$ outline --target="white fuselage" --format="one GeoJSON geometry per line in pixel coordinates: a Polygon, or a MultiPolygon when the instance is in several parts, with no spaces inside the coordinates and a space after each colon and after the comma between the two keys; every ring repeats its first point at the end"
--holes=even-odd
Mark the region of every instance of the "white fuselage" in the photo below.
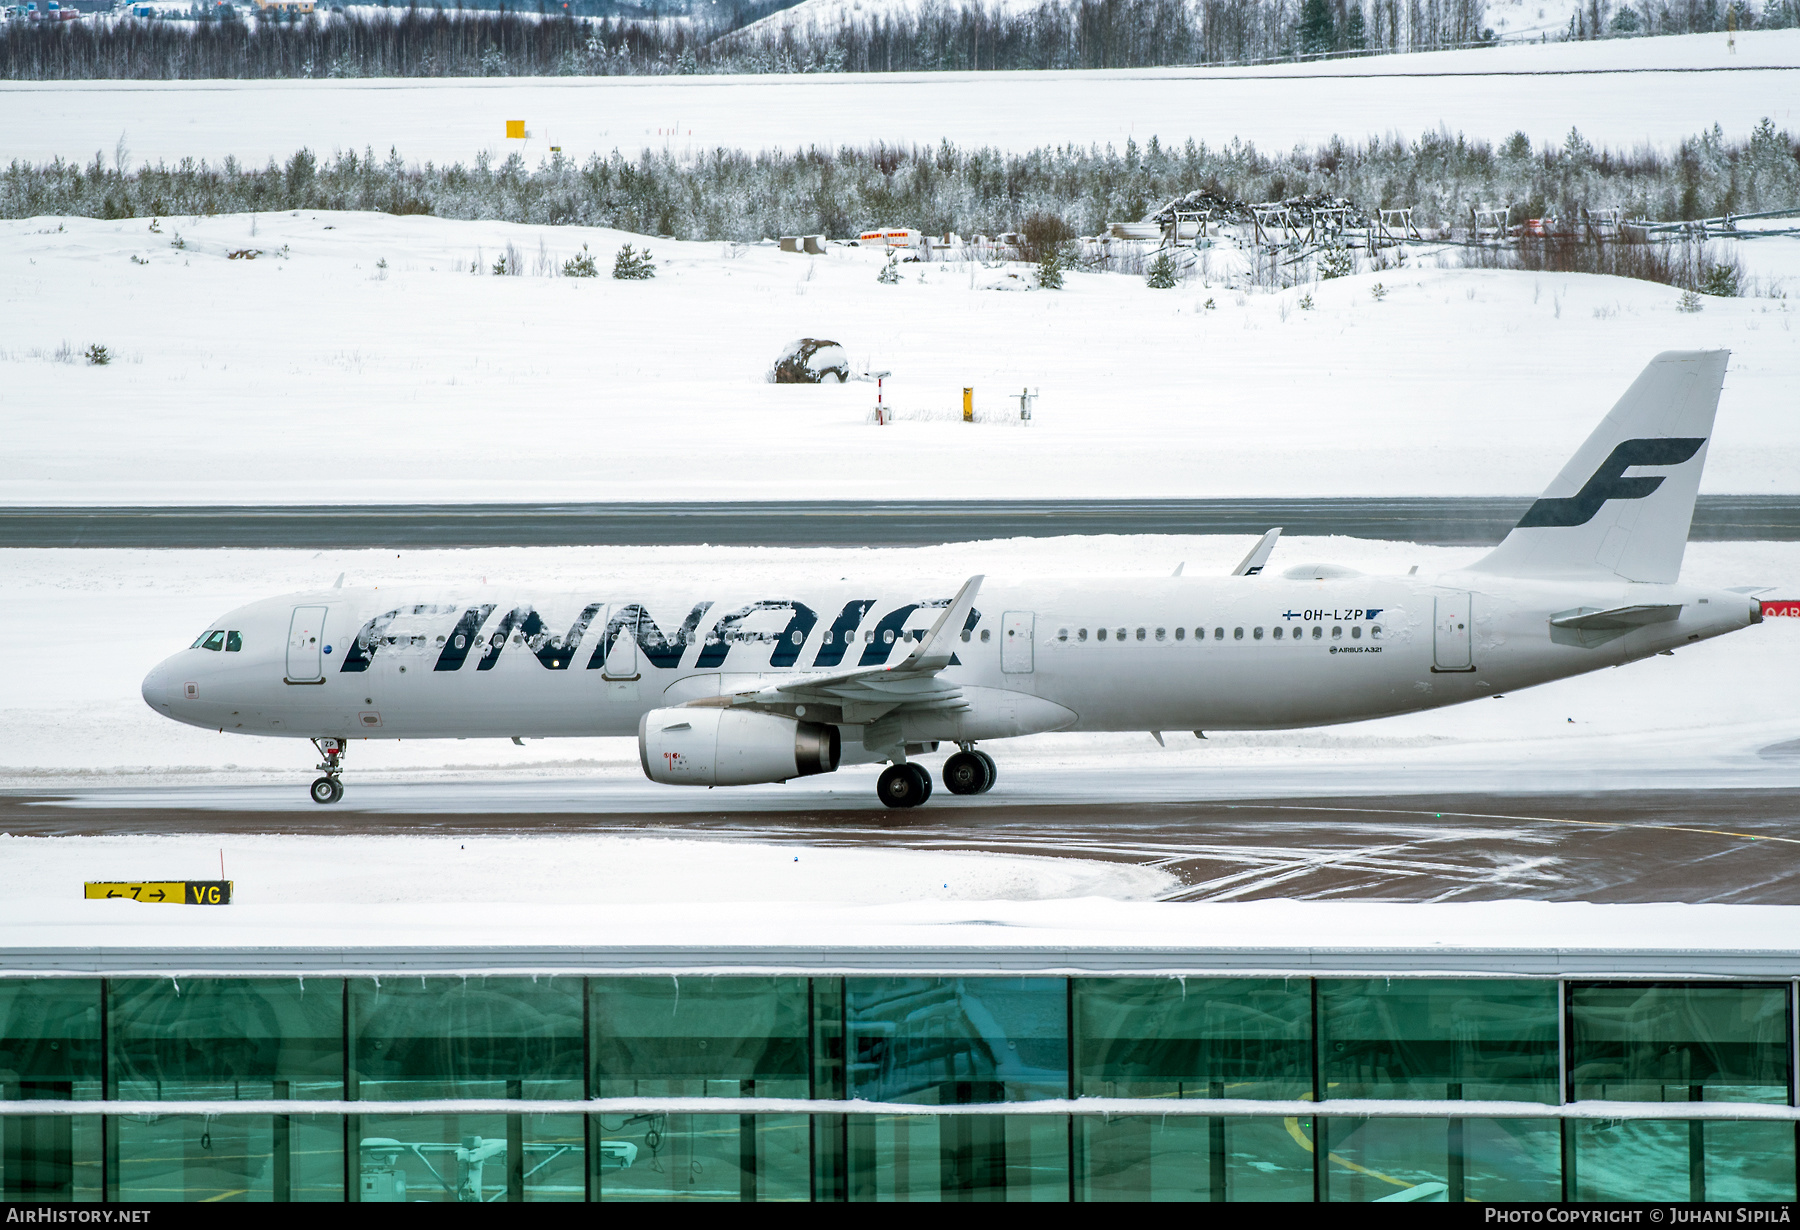
{"type": "MultiPolygon", "coordinates": [[[[1103,731],[1277,729],[1339,723],[1439,707],[1616,665],[1745,627],[1761,618],[1755,600],[1730,592],[1579,577],[1557,582],[1460,571],[1431,578],[1336,575],[1321,580],[1303,576],[987,580],[942,679],[962,690],[957,706],[898,715],[905,743],[969,742],[1057,730],[1103,731]],[[1679,606],[1679,615],[1625,630],[1580,633],[1550,626],[1559,612],[1632,606],[1679,606]]],[[[332,589],[266,600],[234,610],[212,626],[234,634],[238,649],[189,648],[162,662],[143,683],[144,699],[160,713],[191,725],[251,735],[383,739],[634,735],[650,710],[833,669],[898,663],[959,589],[948,577],[941,585],[898,592],[847,584],[734,595],[698,582],[679,590],[523,594],[507,591],[332,589]]],[[[882,714],[852,705],[808,718],[840,725],[847,752],[882,714]]]]}

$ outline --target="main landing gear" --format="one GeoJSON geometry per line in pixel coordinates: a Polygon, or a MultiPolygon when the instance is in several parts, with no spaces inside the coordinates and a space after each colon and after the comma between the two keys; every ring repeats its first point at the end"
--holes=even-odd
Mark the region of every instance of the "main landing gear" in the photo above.
{"type": "Polygon", "coordinates": [[[345,789],[340,780],[344,750],[344,741],[336,738],[314,738],[312,741],[324,759],[316,768],[324,771],[325,775],[315,780],[310,786],[310,796],[316,804],[333,804],[341,800],[345,789]]]}
{"type": "MultiPolygon", "coordinates": [[[[923,766],[909,762],[889,766],[878,778],[877,795],[886,806],[897,808],[910,808],[924,804],[932,792],[932,777],[923,766]]],[[[995,784],[998,766],[987,753],[969,747],[950,756],[943,766],[943,783],[953,794],[966,795],[985,793],[995,784]]]]}

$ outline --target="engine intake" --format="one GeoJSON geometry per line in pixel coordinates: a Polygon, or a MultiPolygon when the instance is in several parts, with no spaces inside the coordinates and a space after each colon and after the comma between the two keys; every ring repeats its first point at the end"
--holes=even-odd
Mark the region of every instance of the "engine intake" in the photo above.
{"type": "Polygon", "coordinates": [[[647,777],[662,784],[713,786],[782,782],[797,777],[836,771],[842,745],[837,727],[769,714],[710,707],[676,707],[652,710],[640,719],[639,742],[641,764],[647,777]]]}

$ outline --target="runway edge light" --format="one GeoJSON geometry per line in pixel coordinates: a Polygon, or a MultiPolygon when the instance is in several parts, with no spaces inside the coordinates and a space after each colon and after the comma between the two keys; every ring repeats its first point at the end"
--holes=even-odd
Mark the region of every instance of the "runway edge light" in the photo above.
{"type": "Polygon", "coordinates": [[[84,883],[84,899],[102,899],[121,898],[151,903],[202,905],[230,905],[232,898],[233,882],[228,880],[214,881],[164,881],[160,882],[106,881],[84,883]]]}

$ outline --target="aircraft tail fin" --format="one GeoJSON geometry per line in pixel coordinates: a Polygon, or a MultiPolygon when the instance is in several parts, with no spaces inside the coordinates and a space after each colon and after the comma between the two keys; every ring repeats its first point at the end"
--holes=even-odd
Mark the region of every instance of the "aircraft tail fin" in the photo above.
{"type": "Polygon", "coordinates": [[[1675,582],[1680,571],[1729,351],[1665,352],[1656,356],[1503,542],[1473,566],[1473,570],[1529,577],[1603,573],[1638,582],[1675,582]]]}

